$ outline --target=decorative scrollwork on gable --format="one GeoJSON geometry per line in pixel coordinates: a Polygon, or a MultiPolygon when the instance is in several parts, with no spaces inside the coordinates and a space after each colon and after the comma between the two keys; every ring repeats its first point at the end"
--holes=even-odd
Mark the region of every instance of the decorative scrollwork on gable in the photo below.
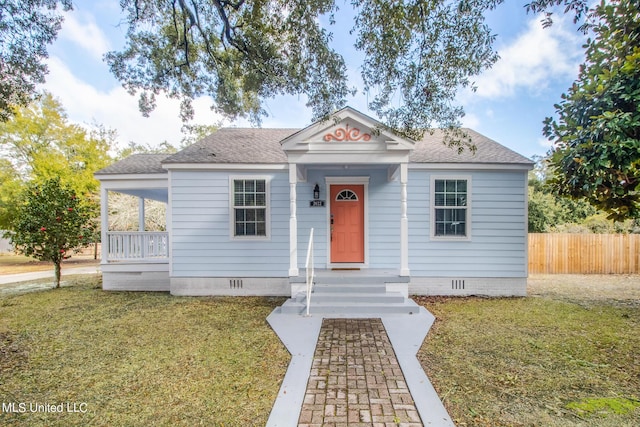
{"type": "Polygon", "coordinates": [[[367,133],[361,133],[360,129],[356,128],[350,128],[347,123],[344,128],[337,128],[333,133],[329,133],[323,136],[325,141],[368,141],[371,139],[371,135],[367,133]]]}

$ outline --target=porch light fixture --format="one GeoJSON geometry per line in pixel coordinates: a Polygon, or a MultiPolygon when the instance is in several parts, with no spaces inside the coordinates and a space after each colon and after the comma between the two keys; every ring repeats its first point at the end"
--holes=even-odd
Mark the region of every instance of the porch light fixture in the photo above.
{"type": "Polygon", "coordinates": [[[319,186],[316,182],[314,189],[313,190],[313,196],[314,200],[318,200],[320,197],[320,191],[319,186]]]}

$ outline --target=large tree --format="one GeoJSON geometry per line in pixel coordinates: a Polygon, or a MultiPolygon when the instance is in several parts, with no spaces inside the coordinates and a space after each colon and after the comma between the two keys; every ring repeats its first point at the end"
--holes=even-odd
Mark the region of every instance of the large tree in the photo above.
{"type": "Polygon", "coordinates": [[[48,57],[47,46],[55,40],[63,19],[57,9],[59,5],[64,10],[71,10],[72,0],[0,0],[0,121],[7,121],[13,114],[13,107],[17,105],[26,106],[31,102],[36,94],[36,86],[44,81],[47,70],[44,60],[48,57]]]}
{"type": "MultiPolygon", "coordinates": [[[[112,71],[131,93],[140,92],[140,107],[144,113],[154,109],[156,95],[162,92],[182,100],[182,114],[186,119],[192,115],[191,99],[206,94],[213,98],[215,110],[230,119],[245,115],[258,124],[265,113],[261,103],[265,98],[284,93],[305,95],[315,118],[322,118],[344,105],[347,96],[356,90],[349,86],[344,58],[331,47],[331,25],[338,7],[334,0],[266,0],[253,2],[209,0],[123,0],[121,4],[126,13],[129,26],[127,47],[121,52],[110,52],[106,57],[112,71]]],[[[389,2],[385,0],[352,0],[355,16],[353,28],[356,48],[365,54],[361,70],[365,91],[371,94],[370,106],[390,127],[410,135],[435,123],[445,127],[455,127],[464,112],[453,102],[457,88],[471,85],[470,78],[493,64],[498,58],[492,47],[494,36],[484,22],[483,11],[496,0],[389,2]]]]}
{"type": "Polygon", "coordinates": [[[6,229],[10,222],[11,218],[15,217],[16,213],[16,202],[19,193],[23,187],[23,183],[13,165],[8,159],[0,158],[0,229],[6,229]]]}
{"type": "Polygon", "coordinates": [[[551,185],[559,194],[586,199],[594,206],[609,213],[611,219],[640,218],[640,4],[635,0],[612,0],[600,2],[591,14],[593,37],[586,42],[586,61],[581,67],[578,79],[556,107],[557,118],[546,118],[544,132],[554,143],[551,154],[550,165],[553,175],[551,185]]]}
{"type": "Polygon", "coordinates": [[[46,93],[26,107],[14,108],[14,116],[6,122],[0,122],[0,154],[3,158],[0,164],[0,210],[0,229],[9,227],[9,221],[15,214],[14,206],[18,188],[31,181],[41,182],[58,177],[63,184],[70,185],[78,195],[84,199],[90,199],[92,194],[98,194],[99,183],[92,174],[111,162],[108,151],[112,142],[104,131],[92,133],[76,125],[69,124],[62,105],[49,94],[46,93]]]}
{"type": "Polygon", "coordinates": [[[9,159],[17,174],[25,181],[32,180],[44,180],[55,177],[61,177],[62,181],[71,185],[80,194],[97,191],[99,183],[92,175],[97,170],[105,166],[111,161],[108,152],[113,141],[99,131],[92,133],[77,125],[68,123],[65,111],[60,102],[47,92],[26,107],[15,109],[13,117],[8,121],[0,124],[0,153],[4,158],[9,159]]]}
{"type": "MultiPolygon", "coordinates": [[[[484,13],[500,4],[505,0],[412,0],[393,2],[386,0],[350,0],[343,5],[334,0],[263,0],[247,2],[242,0],[119,0],[128,28],[126,45],[122,50],[108,53],[106,59],[113,73],[129,91],[140,95],[140,108],[146,115],[155,107],[155,97],[161,92],[182,100],[182,118],[192,117],[191,99],[203,95],[212,96],[214,110],[229,118],[247,117],[258,124],[264,113],[263,100],[278,94],[304,94],[315,118],[322,118],[344,105],[348,96],[355,91],[349,80],[344,58],[332,47],[338,43],[351,42],[364,55],[360,71],[371,109],[389,126],[409,136],[417,137],[425,129],[433,127],[457,128],[464,113],[455,100],[456,91],[463,87],[473,87],[473,78],[494,63],[498,57],[493,48],[494,34],[485,22],[484,13]],[[353,39],[333,41],[334,20],[340,6],[355,18],[349,24],[353,39]]],[[[0,37],[18,25],[27,39],[31,37],[40,49],[25,54],[36,73],[23,69],[24,74],[40,82],[45,69],[42,60],[46,55],[45,45],[55,37],[61,20],[50,10],[58,4],[70,8],[70,0],[29,0],[27,11],[19,9],[17,0],[0,1],[0,28],[8,28],[0,37]],[[9,9],[21,19],[7,19],[9,9]]],[[[542,12],[563,4],[579,21],[587,8],[586,0],[534,0],[525,7],[534,12],[542,12]]]]}

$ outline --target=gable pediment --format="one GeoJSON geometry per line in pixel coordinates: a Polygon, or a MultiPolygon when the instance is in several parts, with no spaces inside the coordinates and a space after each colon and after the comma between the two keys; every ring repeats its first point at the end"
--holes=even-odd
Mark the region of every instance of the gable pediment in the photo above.
{"type": "MultiPolygon", "coordinates": [[[[345,161],[349,160],[349,155],[357,155],[368,154],[377,156],[376,162],[383,162],[385,153],[394,152],[394,157],[403,152],[407,155],[414,148],[414,142],[391,133],[379,122],[349,107],[347,107],[335,113],[329,120],[315,123],[282,141],[282,147],[289,157],[296,153],[305,153],[309,155],[319,155],[332,153],[345,155],[345,161]]],[[[307,157],[306,161],[312,161],[307,157]]]]}

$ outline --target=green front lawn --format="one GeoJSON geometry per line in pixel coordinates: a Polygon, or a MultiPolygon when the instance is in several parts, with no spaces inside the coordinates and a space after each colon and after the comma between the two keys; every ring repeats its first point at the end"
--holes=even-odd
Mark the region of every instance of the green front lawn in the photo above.
{"type": "Polygon", "coordinates": [[[458,427],[473,426],[591,426],[632,427],[640,426],[640,308],[638,301],[583,300],[577,292],[571,299],[554,296],[519,298],[417,298],[437,319],[419,354],[423,366],[458,427]]]}
{"type": "Polygon", "coordinates": [[[256,426],[265,424],[288,364],[289,355],[264,318],[284,300],[264,298],[193,298],[173,297],[164,293],[111,293],[100,290],[100,278],[83,276],[80,283],[62,289],[0,297],[0,402],[26,403],[26,414],[0,412],[0,425],[32,426],[45,425],[71,426],[76,425],[117,426],[151,425],[256,426]],[[79,412],[51,413],[30,413],[30,404],[53,404],[70,403],[69,409],[79,412]]]}
{"type": "MultiPolygon", "coordinates": [[[[78,276],[66,288],[0,297],[0,403],[65,404],[82,412],[14,414],[0,411],[0,425],[33,426],[95,425],[100,426],[150,425],[171,426],[264,426],[290,359],[287,352],[264,319],[284,298],[176,298],[164,293],[103,292],[98,277],[78,276]]],[[[572,290],[569,298],[556,293],[570,284],[557,283],[553,287],[546,285],[527,298],[415,298],[438,317],[418,356],[458,427],[483,426],[583,426],[628,427],[640,425],[640,301],[626,298],[621,290],[613,301],[572,290]]],[[[637,277],[626,287],[634,291],[637,277]]]]}

